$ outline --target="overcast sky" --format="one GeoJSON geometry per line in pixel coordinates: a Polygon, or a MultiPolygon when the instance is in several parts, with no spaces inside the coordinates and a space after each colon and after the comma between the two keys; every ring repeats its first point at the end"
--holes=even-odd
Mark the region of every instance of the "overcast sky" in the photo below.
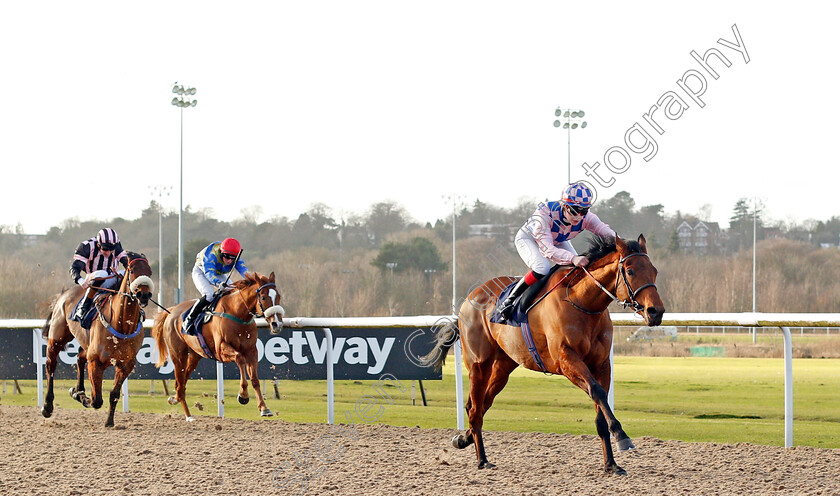
{"type": "MultiPolygon", "coordinates": [[[[452,212],[443,195],[460,195],[468,205],[476,199],[508,209],[524,198],[557,199],[567,181],[567,132],[553,127],[555,107],[584,109],[587,128],[571,131],[571,179],[589,179],[602,199],[626,189],[640,206],[661,203],[668,213],[706,211],[725,227],[739,197],[760,197],[772,219],[798,222],[840,215],[837,199],[838,71],[838,8],[830,2],[769,3],[765,2],[476,2],[442,1],[406,2],[388,1],[242,2],[5,2],[0,5],[0,38],[3,76],[0,80],[0,161],[6,174],[0,225],[22,225],[27,233],[41,233],[67,219],[138,218],[151,199],[154,185],[171,187],[163,207],[178,211],[180,166],[180,109],[170,104],[174,81],[197,88],[197,106],[183,111],[183,202],[194,210],[211,208],[217,219],[231,221],[258,205],[262,221],[277,216],[295,218],[313,203],[325,203],[337,218],[360,214],[378,200],[399,202],[416,221],[433,221],[452,212]],[[656,141],[656,153],[631,151],[624,134],[636,124],[656,141]],[[728,59],[729,67],[712,54],[709,64],[717,80],[690,55],[704,56],[711,47],[728,59]],[[584,174],[583,162],[596,168],[607,188],[584,174]],[[697,74],[705,78],[705,93],[693,100],[677,81],[696,92],[702,84],[697,74]],[[652,106],[671,101],[672,119],[652,106]]],[[[642,132],[635,132],[630,143],[642,149],[642,132]]]]}

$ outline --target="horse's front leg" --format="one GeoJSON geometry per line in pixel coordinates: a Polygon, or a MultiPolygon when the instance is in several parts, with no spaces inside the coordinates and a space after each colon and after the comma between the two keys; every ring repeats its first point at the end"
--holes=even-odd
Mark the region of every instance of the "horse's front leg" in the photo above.
{"type": "Polygon", "coordinates": [[[235,353],[235,361],[239,370],[240,376],[240,386],[237,399],[240,404],[244,405],[249,403],[249,396],[247,387],[246,372],[246,359],[239,353],[235,353]]]}
{"type": "Polygon", "coordinates": [[[596,382],[592,387],[599,399],[595,404],[601,414],[603,415],[609,431],[615,437],[619,451],[624,451],[636,448],[630,437],[624,431],[621,424],[615,416],[608,403],[608,397],[611,372],[611,368],[608,358],[601,365],[593,370],[593,376],[596,382]]]}
{"type": "Polygon", "coordinates": [[[81,349],[77,357],[77,362],[76,366],[77,370],[77,382],[76,386],[70,388],[69,393],[71,397],[82,404],[85,408],[89,408],[91,405],[91,399],[86,396],[84,383],[85,379],[85,371],[87,364],[86,350],[81,349]]]}
{"type": "Polygon", "coordinates": [[[109,409],[108,416],[105,427],[114,427],[114,418],[116,406],[119,400],[123,383],[133,370],[136,361],[132,359],[115,366],[115,373],[114,386],[109,395],[109,409]]]}
{"type": "Polygon", "coordinates": [[[616,437],[618,449],[622,451],[635,448],[631,439],[627,435],[609,407],[607,396],[610,372],[610,368],[608,360],[596,369],[597,378],[575,351],[565,347],[561,353],[561,357],[557,365],[561,371],[571,382],[585,391],[594,402],[596,409],[596,429],[601,440],[604,459],[604,472],[622,475],[626,475],[626,471],[615,462],[610,440],[610,432],[616,437]],[[608,386],[602,386],[602,382],[608,386]]]}
{"type": "Polygon", "coordinates": [[[258,366],[257,357],[254,349],[254,353],[250,353],[245,359],[250,380],[258,401],[258,407],[261,416],[273,416],[273,412],[267,407],[261,388],[260,381],[257,370],[258,366]]]}
{"type": "Polygon", "coordinates": [[[105,367],[97,358],[91,360],[89,356],[88,365],[87,363],[89,380],[92,389],[91,406],[96,409],[101,408],[103,404],[102,383],[105,367]]]}

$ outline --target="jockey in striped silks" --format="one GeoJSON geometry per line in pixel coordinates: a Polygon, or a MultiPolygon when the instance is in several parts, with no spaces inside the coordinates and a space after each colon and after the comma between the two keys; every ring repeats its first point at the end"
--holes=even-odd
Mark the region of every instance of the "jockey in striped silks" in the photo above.
{"type": "Polygon", "coordinates": [[[90,309],[93,297],[97,288],[113,288],[120,279],[115,275],[122,275],[125,271],[118,268],[118,262],[127,268],[128,258],[116,232],[110,228],[102,228],[96,236],[80,243],[75,251],[70,271],[74,283],[86,289],[85,298],[73,316],[73,320],[81,320],[90,309]],[[81,276],[81,272],[85,272],[85,277],[81,276]]]}

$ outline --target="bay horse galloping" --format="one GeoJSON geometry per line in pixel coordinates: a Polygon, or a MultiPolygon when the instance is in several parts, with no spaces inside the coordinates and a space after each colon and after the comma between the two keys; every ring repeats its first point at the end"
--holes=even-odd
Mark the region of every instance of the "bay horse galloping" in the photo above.
{"type": "Polygon", "coordinates": [[[86,407],[100,408],[103,404],[102,383],[104,372],[110,365],[115,367],[114,388],[110,391],[108,417],[105,427],[113,427],[115,409],[123,382],[133,370],[137,353],[144,341],[143,324],[145,315],[142,309],[148,304],[154,290],[151,268],[145,255],[128,251],[128,271],[123,277],[118,291],[106,290],[114,293],[97,300],[98,317],[94,318],[88,331],[81,327],[79,322],[71,319],[74,307],[86,290],[79,286],[74,286],[58,295],[50,308],[50,313],[43,328],[43,335],[48,341],[46,357],[47,391],[42,411],[43,417],[51,417],[54,407],[54,377],[59,353],[75,336],[80,346],[77,362],[78,381],[76,386],[70,389],[71,396],[86,407]],[[84,383],[85,366],[87,366],[93,396],[89,399],[85,393],[84,383]]]}
{"type": "Polygon", "coordinates": [[[436,348],[425,358],[425,363],[439,367],[460,333],[464,362],[469,372],[470,386],[466,407],[470,429],[452,439],[452,444],[460,450],[475,443],[478,468],[492,468],[486,457],[482,435],[483,418],[496,396],[505,386],[512,371],[520,365],[528,369],[563,375],[589,395],[596,408],[596,429],[602,445],[605,472],[626,475],[625,471],[615,463],[609,433],[614,435],[620,452],[635,447],[610,408],[607,397],[611,373],[609,358],[613,335],[613,327],[607,307],[614,301],[630,306],[651,326],[660,325],[665,309],[655,286],[657,271],[647,255],[645,239],[641,234],[637,241],[594,237],[586,257],[591,261],[586,268],[562,267],[552,271],[545,284],[535,296],[528,317],[533,345],[531,351],[520,328],[491,322],[500,293],[517,278],[499,277],[486,282],[472,292],[461,306],[456,328],[454,323],[438,332],[436,348]]]}
{"type": "Polygon", "coordinates": [[[273,271],[268,277],[255,273],[246,273],[245,279],[234,282],[233,291],[222,296],[215,308],[212,318],[201,327],[201,342],[197,335],[182,334],[181,329],[183,322],[182,315],[191,308],[195,300],[186,301],[168,309],[170,313],[159,313],[155,318],[152,333],[157,345],[159,356],[155,365],[160,368],[168,358],[173,362],[177,396],[168,398],[170,404],[182,403],[187,421],[194,421],[186,402],[185,389],[186,383],[202,358],[210,358],[223,362],[235,361],[240,371],[240,388],[238,399],[241,404],[247,404],[249,400],[246,377],[246,368],[258,400],[258,406],[261,416],[273,416],[271,410],[267,408],[260,386],[257,370],[258,353],[256,344],[257,332],[255,317],[264,316],[269,323],[273,335],[281,331],[284,310],[279,304],[280,294],[276,287],[273,271]]]}

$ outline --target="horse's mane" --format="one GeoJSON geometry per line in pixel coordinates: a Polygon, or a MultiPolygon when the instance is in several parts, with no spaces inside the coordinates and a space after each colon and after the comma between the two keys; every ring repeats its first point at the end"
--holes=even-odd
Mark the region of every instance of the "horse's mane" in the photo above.
{"type": "Polygon", "coordinates": [[[243,279],[233,282],[234,287],[237,289],[244,289],[254,285],[259,284],[258,278],[258,274],[249,272],[247,272],[243,279]]]}
{"type": "MultiPolygon", "coordinates": [[[[593,263],[602,258],[617,251],[614,237],[594,236],[589,239],[589,247],[586,253],[583,254],[593,263]]],[[[642,253],[643,251],[639,242],[634,240],[626,241],[629,253],[642,253]]]]}

